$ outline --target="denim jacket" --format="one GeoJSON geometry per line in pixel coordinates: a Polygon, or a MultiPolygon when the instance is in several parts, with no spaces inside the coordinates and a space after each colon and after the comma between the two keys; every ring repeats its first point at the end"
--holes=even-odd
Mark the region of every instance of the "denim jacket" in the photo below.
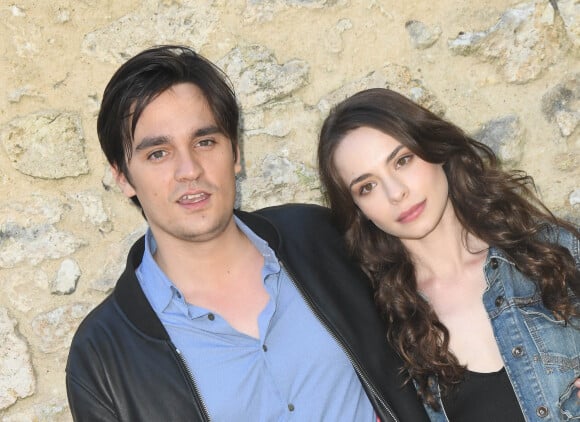
{"type": "MultiPolygon", "coordinates": [[[[492,247],[489,251],[484,268],[487,285],[483,299],[506,370],[521,408],[527,421],[580,421],[580,401],[573,383],[580,375],[580,317],[573,318],[572,323],[576,328],[557,320],[543,305],[535,284],[519,272],[502,251],[492,247]]],[[[580,240],[567,231],[557,228],[551,228],[544,234],[549,241],[560,244],[570,251],[576,262],[576,267],[580,269],[580,240]]],[[[444,411],[436,412],[426,406],[427,411],[432,421],[441,422],[448,421],[444,411]]],[[[573,296],[574,302],[580,306],[580,298],[573,296]]],[[[434,388],[439,391],[437,384],[434,388]]]]}

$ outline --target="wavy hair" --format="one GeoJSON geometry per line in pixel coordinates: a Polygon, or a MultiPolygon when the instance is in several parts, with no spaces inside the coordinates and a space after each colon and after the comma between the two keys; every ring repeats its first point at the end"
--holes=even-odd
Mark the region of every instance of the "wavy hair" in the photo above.
{"type": "Polygon", "coordinates": [[[382,231],[369,221],[355,204],[348,188],[341,179],[334,162],[334,153],[345,135],[360,127],[374,128],[396,139],[426,162],[442,164],[449,184],[450,200],[464,231],[504,251],[520,271],[536,283],[544,304],[555,316],[568,322],[580,312],[569,296],[569,289],[580,298],[580,276],[572,256],[564,247],[542,240],[539,234],[551,223],[566,228],[578,236],[578,230],[571,224],[556,217],[537,199],[532,178],[521,171],[503,171],[497,158],[489,147],[469,137],[458,127],[392,90],[376,88],[359,92],[335,106],[325,120],[320,133],[318,152],[319,175],[335,222],[344,235],[349,251],[369,277],[374,288],[376,304],[385,319],[387,339],[404,360],[404,368],[416,383],[422,400],[435,409],[439,409],[432,388],[434,378],[438,381],[444,395],[455,384],[462,380],[465,369],[449,349],[449,333],[429,304],[418,292],[415,270],[411,257],[399,239],[382,231]]]}

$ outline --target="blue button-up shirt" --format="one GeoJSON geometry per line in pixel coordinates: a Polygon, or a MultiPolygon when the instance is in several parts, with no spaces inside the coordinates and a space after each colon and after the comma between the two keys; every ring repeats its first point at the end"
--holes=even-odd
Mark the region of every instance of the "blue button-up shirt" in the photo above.
{"type": "Polygon", "coordinates": [[[254,338],[238,331],[217,313],[187,303],[180,292],[159,268],[153,257],[157,246],[150,230],[146,236],[146,247],[142,262],[136,273],[145,294],[173,341],[184,357],[212,420],[221,421],[241,420],[248,421],[376,421],[372,407],[349,360],[342,349],[312,312],[267,243],[236,218],[236,223],[264,257],[262,275],[265,288],[269,295],[269,301],[258,317],[259,338],[254,338]]]}

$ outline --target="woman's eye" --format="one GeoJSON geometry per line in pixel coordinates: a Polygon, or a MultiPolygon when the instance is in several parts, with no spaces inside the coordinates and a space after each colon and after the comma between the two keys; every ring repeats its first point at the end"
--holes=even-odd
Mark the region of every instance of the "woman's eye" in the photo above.
{"type": "Polygon", "coordinates": [[[405,155],[400,158],[396,161],[396,167],[398,168],[406,165],[412,160],[413,156],[409,154],[410,155],[405,155]]]}
{"type": "Polygon", "coordinates": [[[158,160],[164,157],[167,153],[168,152],[161,150],[157,150],[159,151],[153,151],[153,152],[149,154],[147,158],[150,160],[158,160]]]}
{"type": "Polygon", "coordinates": [[[359,187],[359,194],[362,195],[368,194],[373,188],[374,186],[374,184],[369,182],[359,187]]]}

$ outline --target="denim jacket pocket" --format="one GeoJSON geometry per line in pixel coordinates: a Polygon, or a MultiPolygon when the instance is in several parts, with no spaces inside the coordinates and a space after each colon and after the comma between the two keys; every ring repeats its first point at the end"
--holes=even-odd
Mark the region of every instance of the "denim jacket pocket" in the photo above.
{"type": "Polygon", "coordinates": [[[569,421],[580,421],[580,400],[577,396],[578,389],[573,385],[575,379],[580,377],[580,329],[574,327],[579,327],[580,319],[576,317],[569,323],[556,319],[550,311],[537,303],[529,303],[528,306],[522,306],[520,310],[531,337],[538,351],[542,366],[546,372],[543,382],[546,391],[552,391],[552,397],[558,398],[558,407],[560,414],[560,420],[569,421]]]}
{"type": "Polygon", "coordinates": [[[574,317],[571,322],[566,322],[555,318],[553,314],[538,302],[532,302],[520,307],[520,311],[532,339],[540,355],[543,364],[549,369],[561,371],[572,371],[576,374],[580,373],[580,323],[580,318],[574,317]]]}
{"type": "Polygon", "coordinates": [[[558,406],[560,410],[561,414],[561,419],[565,421],[580,421],[580,399],[577,395],[579,389],[573,385],[576,378],[573,378],[569,384],[567,388],[561,396],[559,402],[558,406]]]}

